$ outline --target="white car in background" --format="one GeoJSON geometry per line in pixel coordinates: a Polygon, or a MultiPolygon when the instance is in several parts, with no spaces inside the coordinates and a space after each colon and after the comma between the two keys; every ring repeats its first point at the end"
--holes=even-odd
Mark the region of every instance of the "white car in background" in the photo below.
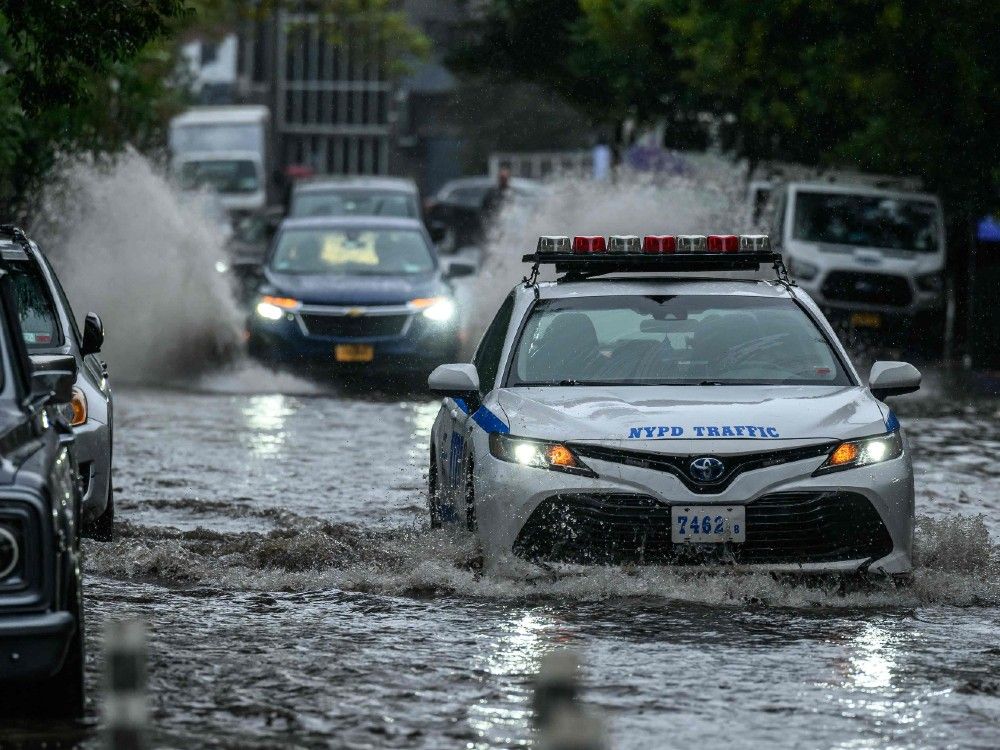
{"type": "Polygon", "coordinates": [[[483,337],[471,364],[442,365],[429,378],[430,389],[445,396],[430,441],[429,491],[431,526],[455,521],[477,532],[489,560],[513,554],[533,560],[603,563],[711,564],[789,572],[909,574],[911,567],[914,503],[913,473],[906,439],[885,398],[918,389],[920,372],[906,363],[877,362],[864,382],[813,300],[787,279],[765,236],[617,238],[542,238],[531,262],[554,264],[560,281],[539,284],[532,276],[510,293],[483,337]],[[733,278],[732,271],[755,269],[774,263],[778,278],[733,278]]]}

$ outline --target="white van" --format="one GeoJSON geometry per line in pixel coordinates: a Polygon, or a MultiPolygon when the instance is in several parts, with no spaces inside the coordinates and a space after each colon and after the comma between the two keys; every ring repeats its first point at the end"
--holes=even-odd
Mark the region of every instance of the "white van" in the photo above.
{"type": "Polygon", "coordinates": [[[946,257],[944,224],[940,200],[935,195],[856,184],[815,182],[790,182],[775,190],[773,241],[783,256],[795,281],[831,316],[845,319],[851,328],[880,329],[901,318],[909,320],[926,313],[942,323],[945,298],[944,270],[946,257]]]}

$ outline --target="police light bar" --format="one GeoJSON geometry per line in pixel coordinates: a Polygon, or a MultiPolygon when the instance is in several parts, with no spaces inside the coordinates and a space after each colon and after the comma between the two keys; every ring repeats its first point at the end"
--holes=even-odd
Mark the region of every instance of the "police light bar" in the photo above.
{"type": "Polygon", "coordinates": [[[535,250],[538,254],[555,253],[569,253],[571,250],[571,242],[569,236],[540,236],[535,250]]]}
{"type": "Polygon", "coordinates": [[[671,254],[677,251],[677,238],[672,235],[648,235],[643,238],[643,252],[647,254],[671,254]]]}
{"type": "Polygon", "coordinates": [[[607,248],[604,236],[574,236],[572,248],[573,253],[580,254],[605,252],[607,248]]]}
{"type": "Polygon", "coordinates": [[[757,270],[763,265],[773,265],[780,281],[788,281],[780,254],[772,252],[768,235],[647,235],[640,240],[636,235],[613,235],[606,240],[603,236],[576,236],[572,238],[561,236],[540,237],[536,253],[523,256],[523,261],[534,264],[532,279],[536,278],[540,264],[553,265],[558,273],[567,273],[572,279],[613,273],[711,271],[757,270]]]}
{"type": "Polygon", "coordinates": [[[635,235],[612,235],[608,241],[608,251],[614,253],[638,253],[642,251],[642,245],[639,237],[635,235]]]}

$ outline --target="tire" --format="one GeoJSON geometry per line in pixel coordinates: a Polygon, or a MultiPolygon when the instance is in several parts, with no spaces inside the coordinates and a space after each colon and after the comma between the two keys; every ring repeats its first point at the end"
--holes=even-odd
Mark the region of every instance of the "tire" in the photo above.
{"type": "Polygon", "coordinates": [[[113,527],[114,523],[114,499],[112,486],[109,479],[108,495],[106,508],[102,515],[90,523],[86,529],[84,535],[97,541],[104,542],[109,542],[113,541],[114,537],[113,527]]]}
{"type": "Polygon", "coordinates": [[[83,718],[85,713],[85,692],[84,679],[85,657],[85,621],[80,576],[78,572],[69,593],[68,609],[74,615],[77,625],[71,640],[62,666],[58,672],[44,681],[22,686],[18,701],[23,701],[26,712],[35,716],[63,720],[75,720],[83,718]]]}
{"type": "Polygon", "coordinates": [[[438,494],[438,474],[435,454],[432,451],[428,475],[428,506],[430,522],[430,527],[433,529],[441,528],[443,524],[440,509],[438,494]]]}
{"type": "Polygon", "coordinates": [[[470,455],[466,479],[465,495],[466,505],[466,529],[471,532],[476,532],[478,528],[475,504],[474,469],[472,460],[470,455]]]}

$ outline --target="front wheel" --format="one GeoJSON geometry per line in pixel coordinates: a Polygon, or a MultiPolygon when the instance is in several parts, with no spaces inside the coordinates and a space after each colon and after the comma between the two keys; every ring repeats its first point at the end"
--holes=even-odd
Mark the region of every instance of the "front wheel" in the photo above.
{"type": "Polygon", "coordinates": [[[466,478],[465,490],[466,506],[466,526],[469,532],[476,532],[478,527],[476,515],[475,498],[474,475],[474,469],[473,462],[470,456],[466,478]]]}
{"type": "Polygon", "coordinates": [[[108,494],[106,507],[103,513],[86,527],[84,531],[84,535],[97,541],[104,542],[109,542],[113,541],[114,534],[113,530],[114,520],[114,501],[113,490],[109,480],[108,494]]]}
{"type": "Polygon", "coordinates": [[[428,475],[428,504],[431,529],[442,528],[442,520],[438,494],[438,474],[435,455],[432,451],[428,475]]]}

